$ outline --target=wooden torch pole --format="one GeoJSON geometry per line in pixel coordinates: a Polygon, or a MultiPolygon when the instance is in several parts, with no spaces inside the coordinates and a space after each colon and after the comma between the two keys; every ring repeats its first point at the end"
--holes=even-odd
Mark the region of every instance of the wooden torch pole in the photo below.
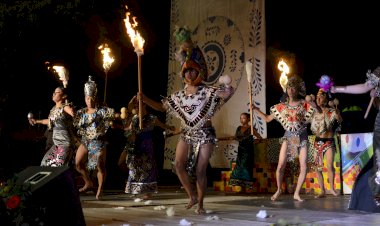
{"type": "MultiPolygon", "coordinates": [[[[142,85],[141,68],[141,56],[142,54],[137,53],[138,57],[138,89],[139,95],[143,94],[142,93],[142,85]]],[[[140,95],[139,101],[139,128],[142,129],[142,100],[141,96],[140,95]]]]}

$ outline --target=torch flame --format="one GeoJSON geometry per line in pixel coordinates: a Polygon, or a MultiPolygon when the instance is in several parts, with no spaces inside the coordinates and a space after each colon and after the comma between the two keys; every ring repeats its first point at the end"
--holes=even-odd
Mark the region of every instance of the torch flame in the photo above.
{"type": "Polygon", "coordinates": [[[278,64],[278,68],[281,72],[281,75],[279,81],[282,88],[285,93],[286,91],[286,86],[288,81],[287,74],[289,74],[289,68],[287,64],[282,60],[280,60],[278,64]]]}
{"type": "MultiPolygon", "coordinates": [[[[142,55],[144,50],[143,51],[143,46],[145,42],[145,40],[141,37],[140,33],[136,30],[133,28],[136,28],[138,24],[135,17],[132,18],[133,22],[133,24],[130,23],[130,19],[129,17],[131,13],[127,11],[126,14],[126,18],[124,19],[126,30],[127,28],[127,32],[131,40],[132,44],[135,49],[135,51],[138,55],[142,55]]],[[[128,10],[128,8],[126,5],[126,9],[128,10]]]]}
{"type": "Polygon", "coordinates": [[[106,44],[98,46],[100,47],[97,48],[100,49],[103,56],[103,67],[106,73],[110,68],[111,66],[114,61],[114,58],[110,56],[111,50],[108,46],[107,44],[106,44]]]}
{"type": "Polygon", "coordinates": [[[59,79],[60,80],[61,80],[65,88],[66,88],[66,87],[68,83],[68,72],[64,66],[54,66],[52,67],[58,75],[59,79]]]}

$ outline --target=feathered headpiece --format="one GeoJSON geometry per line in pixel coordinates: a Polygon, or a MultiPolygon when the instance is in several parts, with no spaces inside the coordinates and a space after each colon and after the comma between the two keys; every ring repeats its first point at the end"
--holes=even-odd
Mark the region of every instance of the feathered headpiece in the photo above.
{"type": "Polygon", "coordinates": [[[324,92],[329,92],[331,87],[335,84],[334,83],[332,79],[333,78],[331,78],[327,75],[322,75],[318,83],[315,84],[320,88],[323,89],[324,92]]]}
{"type": "Polygon", "coordinates": [[[194,48],[193,43],[191,39],[191,33],[187,26],[182,27],[176,26],[173,35],[175,38],[180,47],[178,51],[178,52],[175,53],[175,59],[183,64],[186,59],[189,54],[190,56],[193,46],[194,48]]]}
{"type": "Polygon", "coordinates": [[[191,32],[187,26],[182,27],[176,26],[175,25],[175,30],[173,34],[178,42],[181,44],[186,41],[192,40],[191,39],[191,32]]]}
{"type": "Polygon", "coordinates": [[[187,26],[182,27],[176,27],[174,34],[178,43],[182,46],[179,51],[176,55],[176,59],[181,62],[181,70],[180,75],[184,78],[186,70],[190,69],[194,69],[198,71],[198,76],[196,80],[191,82],[185,79],[185,83],[193,85],[197,85],[201,84],[203,80],[207,79],[208,75],[207,66],[206,61],[201,50],[198,46],[194,46],[191,37],[191,33],[187,26]]]}
{"type": "Polygon", "coordinates": [[[97,87],[96,83],[92,80],[92,76],[89,76],[87,81],[84,86],[84,92],[85,96],[89,96],[93,98],[96,98],[97,92],[97,87]]]}

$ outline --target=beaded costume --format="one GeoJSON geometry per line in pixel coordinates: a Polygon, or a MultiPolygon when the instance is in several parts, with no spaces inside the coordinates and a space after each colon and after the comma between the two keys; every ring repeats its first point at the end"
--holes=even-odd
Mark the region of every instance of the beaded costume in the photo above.
{"type": "Polygon", "coordinates": [[[311,125],[310,129],[316,136],[316,138],[313,145],[314,149],[313,155],[314,159],[314,163],[317,168],[317,170],[322,171],[323,167],[323,158],[324,154],[327,150],[331,148],[335,149],[335,142],[334,138],[320,138],[319,136],[327,131],[331,131],[333,127],[337,121],[337,117],[336,110],[329,107],[327,111],[319,112],[316,111],[311,121],[311,125]]]}
{"type": "Polygon", "coordinates": [[[88,151],[88,159],[87,168],[91,170],[95,169],[97,167],[100,150],[105,147],[106,143],[105,135],[114,117],[114,110],[111,108],[103,107],[101,108],[97,108],[95,112],[91,114],[87,114],[87,108],[85,108],[78,110],[75,118],[74,119],[74,124],[78,129],[78,134],[82,137],[80,142],[87,147],[88,151]]]}
{"type": "Polygon", "coordinates": [[[280,103],[275,105],[270,108],[271,115],[282,125],[285,130],[285,135],[281,138],[280,142],[287,141],[287,161],[293,162],[298,155],[299,149],[307,145],[308,141],[307,129],[307,125],[310,121],[314,111],[314,109],[308,102],[301,100],[297,106],[291,106],[287,103],[280,103]]]}
{"type": "Polygon", "coordinates": [[[148,193],[153,193],[157,192],[157,169],[153,141],[153,131],[157,117],[151,114],[143,116],[143,126],[141,130],[139,128],[139,118],[136,114],[132,119],[132,129],[126,132],[127,143],[124,149],[128,153],[126,161],[129,170],[129,174],[125,189],[125,193],[135,194],[148,193]]]}
{"type": "Polygon", "coordinates": [[[48,128],[53,130],[52,140],[54,144],[46,153],[43,158],[41,162],[41,166],[49,166],[56,167],[66,165],[68,165],[72,158],[74,152],[73,147],[74,138],[72,130],[72,117],[64,111],[64,107],[68,105],[64,104],[60,107],[54,106],[50,111],[48,119],[49,121],[48,128]]]}
{"type": "MultiPolygon", "coordinates": [[[[106,145],[106,139],[105,135],[109,127],[111,122],[114,118],[114,109],[106,107],[100,107],[95,109],[95,112],[91,113],[92,114],[87,113],[87,108],[83,108],[77,111],[76,115],[73,122],[74,126],[78,128],[78,133],[81,137],[81,143],[85,145],[88,151],[88,158],[87,167],[89,170],[93,170],[97,168],[100,152],[106,145]]],[[[95,99],[97,94],[97,89],[96,85],[94,81],[93,82],[90,75],[89,80],[85,84],[84,91],[85,95],[95,99]]]]}
{"type": "Polygon", "coordinates": [[[180,119],[182,133],[180,138],[187,143],[190,147],[186,170],[190,176],[194,176],[198,155],[201,145],[209,143],[216,144],[216,136],[214,127],[212,126],[211,119],[215,113],[227,99],[220,98],[217,93],[225,91],[226,87],[220,88],[203,85],[203,81],[208,79],[208,70],[206,61],[200,48],[193,43],[191,39],[191,32],[185,27],[176,29],[175,34],[177,40],[181,45],[179,50],[176,54],[176,58],[181,64],[181,75],[185,84],[196,87],[198,90],[193,94],[186,95],[186,88],[170,95],[163,100],[163,104],[167,108],[169,113],[180,119]],[[194,79],[188,79],[185,75],[188,70],[195,70],[198,76],[194,79]]]}
{"type": "Polygon", "coordinates": [[[191,174],[194,168],[199,150],[202,144],[211,143],[215,144],[216,140],[215,130],[211,125],[211,118],[224,102],[222,99],[217,96],[218,88],[202,86],[198,86],[198,91],[194,94],[186,95],[185,90],[179,91],[171,95],[162,101],[166,105],[170,113],[179,118],[181,122],[182,133],[181,138],[188,144],[192,146],[192,151],[189,155],[189,160],[187,168],[189,174],[191,174]]]}

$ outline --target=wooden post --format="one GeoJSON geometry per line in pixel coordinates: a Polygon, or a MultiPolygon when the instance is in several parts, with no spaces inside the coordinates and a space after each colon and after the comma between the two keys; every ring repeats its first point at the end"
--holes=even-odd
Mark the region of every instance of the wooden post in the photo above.
{"type": "MultiPolygon", "coordinates": [[[[142,54],[137,53],[138,57],[138,91],[141,96],[142,93],[142,85],[141,68],[141,56],[142,54]]],[[[143,126],[142,125],[142,101],[140,97],[139,100],[139,127],[141,130],[143,126]]]]}

